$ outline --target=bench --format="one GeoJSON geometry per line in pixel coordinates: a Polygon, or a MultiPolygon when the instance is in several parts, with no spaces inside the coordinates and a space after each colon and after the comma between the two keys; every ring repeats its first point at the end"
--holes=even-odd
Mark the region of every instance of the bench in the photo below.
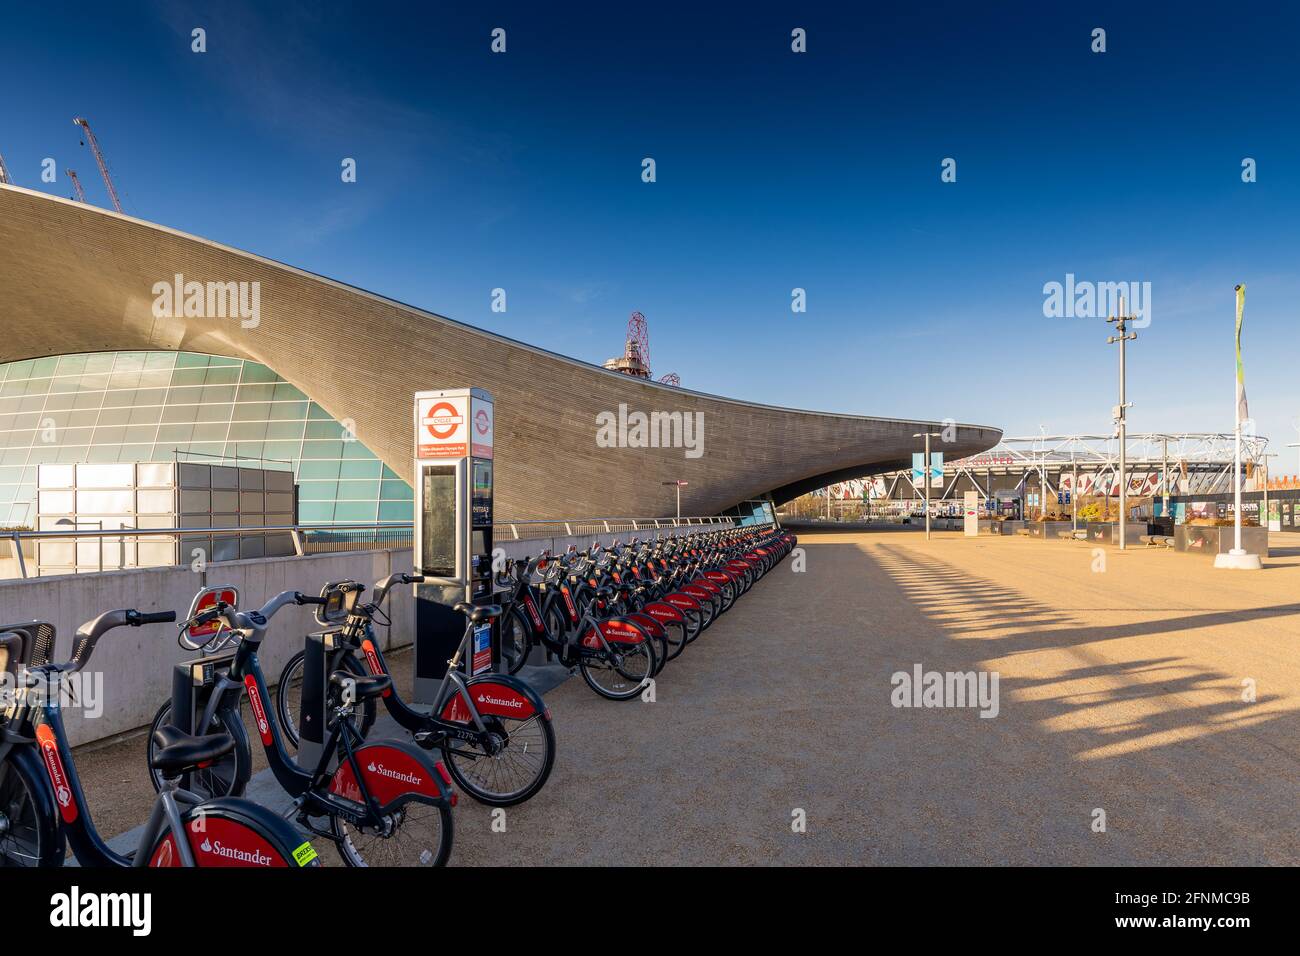
{"type": "Polygon", "coordinates": [[[1030,536],[1031,534],[1030,530],[1026,528],[1019,528],[1014,532],[1018,535],[1025,536],[1030,536]]]}

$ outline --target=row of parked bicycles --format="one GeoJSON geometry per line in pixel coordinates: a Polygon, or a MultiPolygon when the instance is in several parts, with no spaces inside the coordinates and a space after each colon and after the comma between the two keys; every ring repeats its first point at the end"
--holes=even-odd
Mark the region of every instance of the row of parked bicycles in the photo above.
{"type": "Polygon", "coordinates": [[[77,630],[70,660],[56,663],[54,626],[40,621],[0,627],[0,660],[13,685],[0,705],[0,865],[62,866],[69,848],[79,864],[91,866],[320,866],[313,838],[331,841],[345,865],[358,866],[444,865],[450,855],[458,790],[491,807],[515,806],[543,789],[555,762],[556,740],[550,712],[541,697],[517,675],[535,649],[580,673],[601,697],[629,701],[796,545],[793,535],[771,528],[703,532],[511,561],[497,571],[499,605],[456,605],[467,621],[464,634],[428,713],[405,702],[394,685],[373,628],[389,622],[382,607],[393,586],[422,582],[420,574],[394,574],[375,584],[369,601],[355,581],[330,582],[316,595],[284,591],[256,610],[239,610],[237,595],[224,589],[204,589],[180,626],[181,645],[198,651],[207,691],[188,722],[175,719],[177,700],[162,704],[147,737],[146,764],[158,796],[133,850],[118,852],[95,830],[61,716],[68,679],[86,666],[99,640],[112,629],[176,622],[176,611],[108,610],[77,630]],[[274,702],[258,657],[276,613],[289,605],[315,607],[324,666],[313,674],[306,648],[290,659],[280,675],[274,702]],[[254,756],[242,715],[245,702],[274,778],[292,801],[287,812],[278,813],[245,797],[254,756]],[[460,665],[482,623],[501,620],[501,671],[467,677],[460,665]],[[368,739],[381,705],[409,737],[368,739]],[[305,740],[319,742],[309,760],[305,740]]]}

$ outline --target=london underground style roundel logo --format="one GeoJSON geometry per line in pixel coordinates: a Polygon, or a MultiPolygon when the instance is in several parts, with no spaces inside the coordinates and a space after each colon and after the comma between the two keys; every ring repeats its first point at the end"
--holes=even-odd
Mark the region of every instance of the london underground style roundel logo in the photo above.
{"type": "Polygon", "coordinates": [[[475,416],[475,427],[477,432],[481,435],[486,435],[491,427],[491,423],[486,411],[480,408],[475,416]]]}
{"type": "Polygon", "coordinates": [[[457,408],[448,402],[438,402],[430,407],[424,418],[423,423],[430,435],[439,440],[445,440],[451,437],[463,423],[464,419],[457,408]]]}

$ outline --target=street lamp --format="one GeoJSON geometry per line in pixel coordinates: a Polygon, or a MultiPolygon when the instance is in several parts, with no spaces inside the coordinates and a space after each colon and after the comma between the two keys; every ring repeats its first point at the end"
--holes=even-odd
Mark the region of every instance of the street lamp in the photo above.
{"type": "Polygon", "coordinates": [[[928,432],[921,433],[913,433],[913,438],[924,438],[924,455],[922,471],[923,475],[923,485],[925,516],[925,531],[926,539],[929,540],[931,535],[931,520],[929,504],[929,492],[931,477],[931,437],[941,437],[942,432],[928,432]]]}
{"type": "Polygon", "coordinates": [[[680,496],[681,494],[681,487],[688,485],[688,481],[682,480],[675,480],[673,481],[664,481],[660,483],[665,486],[675,486],[676,490],[676,518],[680,522],[681,512],[680,496]]]}
{"type": "Polygon", "coordinates": [[[1107,337],[1107,344],[1119,344],[1119,402],[1115,410],[1115,420],[1118,427],[1120,484],[1119,521],[1119,549],[1124,550],[1126,546],[1127,506],[1126,431],[1126,355],[1125,346],[1126,342],[1137,338],[1136,332],[1128,333],[1126,323],[1131,317],[1124,315],[1124,298],[1119,299],[1119,315],[1106,318],[1108,323],[1116,323],[1116,331],[1120,334],[1107,337]]]}

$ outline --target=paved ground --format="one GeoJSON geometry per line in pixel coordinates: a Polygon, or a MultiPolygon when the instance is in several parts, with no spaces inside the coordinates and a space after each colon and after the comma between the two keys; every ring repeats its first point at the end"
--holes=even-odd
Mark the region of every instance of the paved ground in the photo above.
{"type": "MultiPolygon", "coordinates": [[[[660,676],[656,703],[612,703],[596,697],[578,677],[548,692],[561,747],[552,780],[538,798],[507,812],[507,832],[491,833],[489,810],[465,799],[456,812],[455,864],[725,864],[852,863],[1300,864],[1300,543],[1281,549],[1262,573],[1215,571],[1207,559],[1163,551],[1106,552],[1103,572],[1087,544],[935,534],[854,532],[805,534],[806,572],[794,573],[789,558],[660,676]],[[967,708],[905,709],[891,706],[891,675],[920,665],[927,671],[998,671],[1001,710],[990,720],[967,708]],[[806,812],[807,833],[791,832],[795,810],[806,812]],[[1095,809],[1105,810],[1106,833],[1092,831],[1095,809]],[[1241,700],[1246,679],[1255,681],[1256,702],[1241,700]]],[[[128,758],[103,750],[82,762],[92,805],[135,824],[148,793],[135,742],[128,758]]]]}

